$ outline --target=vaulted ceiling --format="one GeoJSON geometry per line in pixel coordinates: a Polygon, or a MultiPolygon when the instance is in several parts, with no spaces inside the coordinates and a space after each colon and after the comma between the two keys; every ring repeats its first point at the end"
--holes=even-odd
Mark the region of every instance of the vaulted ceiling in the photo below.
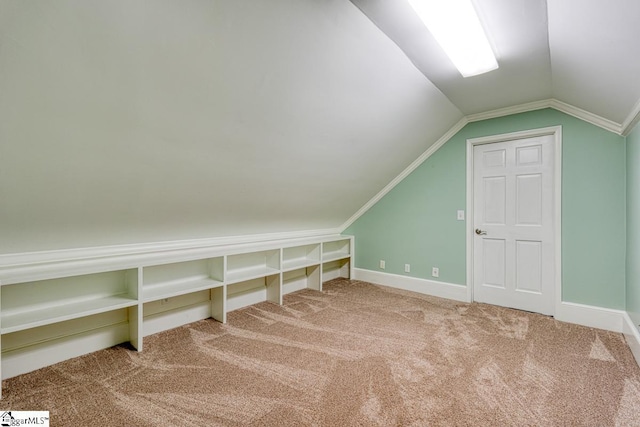
{"type": "Polygon", "coordinates": [[[554,98],[612,121],[621,124],[633,113],[634,106],[640,99],[640,2],[633,0],[609,2],[602,0],[475,0],[475,5],[488,32],[499,61],[499,70],[471,78],[462,78],[429,32],[406,1],[370,0],[350,0],[359,8],[386,34],[391,38],[423,74],[461,111],[467,115],[550,98],[554,98]]]}
{"type": "Polygon", "coordinates": [[[463,80],[402,0],[251,0],[225,1],[59,0],[48,2],[0,1],[0,254],[36,250],[263,233],[335,230],[466,115],[553,97],[619,124],[629,121],[640,95],[640,25],[640,3],[636,0],[477,0],[498,53],[499,70],[463,80]]]}

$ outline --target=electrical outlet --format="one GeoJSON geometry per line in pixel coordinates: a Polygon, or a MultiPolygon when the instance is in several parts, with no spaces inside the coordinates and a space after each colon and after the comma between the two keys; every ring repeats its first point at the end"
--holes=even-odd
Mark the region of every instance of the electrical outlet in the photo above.
{"type": "Polygon", "coordinates": [[[437,277],[435,278],[439,277],[439,268],[437,267],[432,267],[432,277],[437,277]]]}
{"type": "Polygon", "coordinates": [[[410,272],[410,264],[405,264],[404,269],[405,272],[408,273],[410,272]]]}
{"type": "Polygon", "coordinates": [[[379,268],[381,269],[385,269],[385,260],[380,260],[379,263],[379,268]]]}

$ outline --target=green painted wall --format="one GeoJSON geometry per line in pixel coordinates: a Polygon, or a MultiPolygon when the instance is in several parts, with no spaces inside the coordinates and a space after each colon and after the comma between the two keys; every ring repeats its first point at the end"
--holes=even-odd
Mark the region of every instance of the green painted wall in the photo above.
{"type": "Polygon", "coordinates": [[[640,124],[627,136],[627,149],[626,153],[627,169],[627,250],[626,256],[627,258],[626,267],[626,310],[636,325],[640,325],[640,124]]]}
{"type": "Polygon", "coordinates": [[[552,109],[545,109],[468,124],[344,232],[356,236],[356,267],[379,271],[378,260],[386,260],[385,272],[431,279],[431,266],[440,267],[440,281],[464,285],[466,281],[466,254],[465,221],[456,221],[456,211],[466,207],[466,139],[558,125],[563,127],[562,273],[564,301],[617,309],[625,308],[625,139],[585,122],[552,109]],[[411,263],[411,273],[403,273],[404,263],[411,263]]]}

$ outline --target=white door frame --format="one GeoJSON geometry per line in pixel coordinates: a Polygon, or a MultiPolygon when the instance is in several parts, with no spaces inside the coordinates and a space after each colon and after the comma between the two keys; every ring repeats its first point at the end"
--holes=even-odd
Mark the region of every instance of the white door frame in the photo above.
{"type": "Polygon", "coordinates": [[[555,225],[554,232],[555,266],[553,315],[557,314],[560,310],[562,299],[561,224],[561,216],[562,164],[562,126],[554,126],[545,128],[529,130],[491,136],[467,139],[467,166],[466,173],[467,177],[466,192],[466,238],[467,298],[469,302],[473,301],[474,280],[473,275],[474,259],[473,255],[474,243],[474,157],[473,152],[474,146],[549,135],[554,137],[554,219],[555,225]]]}

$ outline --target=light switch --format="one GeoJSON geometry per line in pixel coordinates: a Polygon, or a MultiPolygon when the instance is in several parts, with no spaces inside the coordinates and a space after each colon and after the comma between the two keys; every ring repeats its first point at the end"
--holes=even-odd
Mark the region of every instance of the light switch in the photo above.
{"type": "Polygon", "coordinates": [[[458,210],[457,213],[457,220],[464,220],[465,218],[465,211],[463,210],[458,210]]]}

